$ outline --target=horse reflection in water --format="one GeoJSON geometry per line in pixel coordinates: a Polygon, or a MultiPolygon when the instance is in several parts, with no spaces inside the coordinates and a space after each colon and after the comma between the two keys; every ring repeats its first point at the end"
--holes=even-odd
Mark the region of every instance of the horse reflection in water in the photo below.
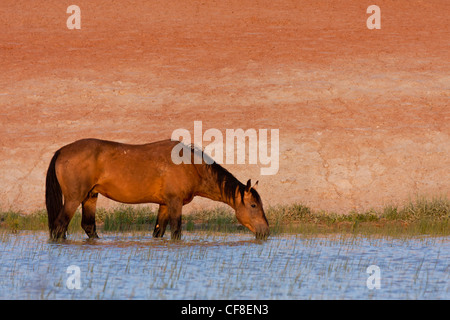
{"type": "Polygon", "coordinates": [[[82,139],[65,146],[55,152],[48,169],[46,179],[46,204],[48,215],[48,221],[51,239],[65,238],[69,223],[80,204],[82,205],[82,227],[90,238],[97,238],[95,219],[96,205],[99,193],[115,201],[132,204],[143,203],[159,203],[157,219],[153,234],[154,237],[162,237],[170,222],[171,239],[181,239],[181,218],[183,205],[190,203],[196,195],[225,203],[234,209],[238,221],[254,233],[257,239],[266,239],[269,234],[269,225],[265,216],[261,199],[256,189],[258,182],[252,187],[250,179],[244,185],[228,171],[213,161],[198,161],[197,157],[206,158],[202,151],[190,146],[183,145],[179,150],[191,156],[190,163],[175,164],[170,157],[175,146],[180,146],[178,141],[166,140],[140,145],[133,145],[95,139],[82,139]]]}

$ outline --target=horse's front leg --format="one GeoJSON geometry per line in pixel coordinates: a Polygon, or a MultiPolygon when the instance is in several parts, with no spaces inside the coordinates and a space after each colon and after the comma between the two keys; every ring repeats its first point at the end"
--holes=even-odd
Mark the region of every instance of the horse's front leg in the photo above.
{"type": "Polygon", "coordinates": [[[153,237],[163,237],[167,224],[169,220],[168,210],[168,206],[166,205],[162,205],[162,203],[159,207],[156,223],[153,234],[153,237]]]}
{"type": "Polygon", "coordinates": [[[181,237],[182,214],[182,209],[183,203],[181,200],[175,199],[172,202],[171,200],[168,211],[171,231],[171,239],[174,240],[179,240],[181,237]]]}

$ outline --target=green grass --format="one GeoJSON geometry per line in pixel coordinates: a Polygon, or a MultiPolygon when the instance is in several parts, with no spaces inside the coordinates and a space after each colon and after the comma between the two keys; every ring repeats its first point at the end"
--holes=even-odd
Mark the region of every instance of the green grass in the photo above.
{"type": "MultiPolygon", "coordinates": [[[[266,216],[269,222],[272,234],[285,233],[302,233],[306,234],[325,233],[360,233],[392,235],[418,235],[422,234],[435,235],[450,235],[450,200],[445,197],[436,197],[431,199],[421,198],[410,201],[402,206],[396,206],[390,205],[378,210],[373,209],[365,212],[352,211],[347,214],[337,214],[332,212],[314,211],[301,204],[296,204],[271,207],[266,209],[266,216]]],[[[152,230],[156,221],[156,212],[147,207],[140,207],[125,206],[112,210],[99,209],[95,215],[99,232],[118,231],[141,231],[152,230]]],[[[220,207],[212,210],[202,210],[183,215],[183,228],[188,231],[197,230],[203,230],[227,232],[237,232],[247,229],[238,223],[233,211],[227,208],[220,207]]],[[[45,209],[27,215],[12,211],[0,212],[0,229],[6,229],[15,232],[19,230],[47,230],[47,215],[45,209]]],[[[78,210],[69,226],[69,233],[81,231],[81,215],[78,210]]]]}
{"type": "Polygon", "coordinates": [[[347,214],[338,214],[331,212],[315,212],[304,206],[298,204],[269,208],[266,213],[268,220],[275,232],[314,233],[365,233],[394,235],[407,234],[416,235],[420,234],[439,235],[450,235],[450,202],[448,198],[444,197],[437,197],[430,199],[420,197],[415,200],[412,200],[402,206],[396,206],[392,205],[386,206],[379,210],[373,209],[363,212],[352,211],[347,214]]]}
{"type": "Polygon", "coordinates": [[[21,213],[10,210],[5,212],[0,212],[0,229],[7,229],[15,232],[19,230],[41,230],[46,229],[48,225],[47,214],[46,210],[40,210],[27,215],[21,213]]]}

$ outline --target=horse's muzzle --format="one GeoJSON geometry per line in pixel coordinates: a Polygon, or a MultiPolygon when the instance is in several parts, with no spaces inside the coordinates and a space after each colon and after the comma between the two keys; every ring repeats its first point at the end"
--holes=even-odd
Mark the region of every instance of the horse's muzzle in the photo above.
{"type": "Polygon", "coordinates": [[[262,226],[257,228],[255,233],[256,239],[261,240],[266,240],[268,237],[270,233],[269,227],[267,226],[262,226]]]}

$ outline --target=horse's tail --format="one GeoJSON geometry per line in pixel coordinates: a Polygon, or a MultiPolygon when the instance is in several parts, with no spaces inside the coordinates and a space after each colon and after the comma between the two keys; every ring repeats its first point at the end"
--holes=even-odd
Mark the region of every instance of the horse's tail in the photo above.
{"type": "Polygon", "coordinates": [[[55,164],[58,157],[60,153],[60,150],[57,150],[51,160],[50,164],[48,168],[46,179],[46,194],[45,192],[46,200],[46,205],[48,216],[48,222],[50,233],[54,230],[54,223],[63,205],[62,196],[62,191],[56,175],[55,164]]]}

